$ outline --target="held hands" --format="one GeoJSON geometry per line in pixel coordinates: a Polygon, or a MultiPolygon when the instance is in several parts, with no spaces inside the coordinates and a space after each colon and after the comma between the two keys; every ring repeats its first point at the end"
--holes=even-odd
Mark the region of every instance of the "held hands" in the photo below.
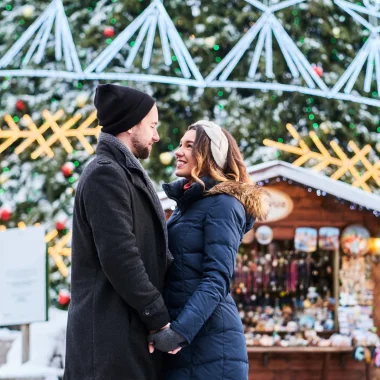
{"type": "Polygon", "coordinates": [[[181,350],[181,349],[186,343],[185,339],[180,335],[170,328],[167,324],[164,328],[157,332],[151,333],[148,337],[149,346],[149,350],[152,354],[155,348],[163,352],[168,352],[171,354],[175,354],[181,350]]]}
{"type": "Polygon", "coordinates": [[[166,324],[168,325],[163,326],[160,330],[156,330],[150,331],[150,334],[148,337],[148,349],[150,354],[152,354],[153,353],[155,349],[153,343],[154,342],[149,341],[149,338],[151,334],[153,334],[159,331],[170,328],[170,323],[166,324]]]}

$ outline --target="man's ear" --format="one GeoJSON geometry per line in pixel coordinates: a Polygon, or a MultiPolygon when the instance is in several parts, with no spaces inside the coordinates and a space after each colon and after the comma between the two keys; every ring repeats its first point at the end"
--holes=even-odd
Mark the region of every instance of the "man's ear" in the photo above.
{"type": "Polygon", "coordinates": [[[137,124],[131,128],[127,130],[127,133],[131,134],[134,133],[134,132],[136,129],[137,128],[140,126],[140,123],[137,124]]]}

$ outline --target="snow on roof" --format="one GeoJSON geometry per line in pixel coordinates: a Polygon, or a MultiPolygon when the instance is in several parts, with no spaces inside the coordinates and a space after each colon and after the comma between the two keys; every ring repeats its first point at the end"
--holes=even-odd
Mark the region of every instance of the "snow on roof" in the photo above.
{"type": "MultiPolygon", "coordinates": [[[[284,177],[304,185],[321,191],[347,201],[351,202],[368,209],[380,212],[380,196],[375,194],[366,192],[362,190],[355,188],[350,185],[340,181],[334,180],[326,176],[309,169],[298,167],[283,161],[271,161],[252,166],[247,168],[249,175],[253,181],[258,182],[278,177],[284,177]]],[[[162,190],[158,194],[164,209],[167,210],[176,205],[175,201],[169,199],[162,190]]]]}
{"type": "Polygon", "coordinates": [[[249,167],[247,170],[251,178],[256,182],[265,181],[263,180],[274,178],[281,176],[307,186],[317,189],[344,200],[348,201],[375,211],[380,211],[380,196],[372,193],[366,192],[341,181],[334,180],[327,176],[316,172],[311,169],[304,168],[295,166],[289,163],[281,161],[271,161],[249,167]]]}

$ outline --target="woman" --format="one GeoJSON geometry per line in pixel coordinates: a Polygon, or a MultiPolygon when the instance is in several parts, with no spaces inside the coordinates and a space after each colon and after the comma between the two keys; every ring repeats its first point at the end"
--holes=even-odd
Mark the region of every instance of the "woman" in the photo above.
{"type": "Polygon", "coordinates": [[[176,341],[175,347],[184,345],[176,355],[166,355],[164,380],[248,380],[248,362],[245,339],[241,322],[237,308],[230,294],[230,281],[233,275],[237,249],[244,234],[252,227],[254,218],[264,218],[266,213],[266,204],[263,191],[251,183],[236,142],[228,132],[210,121],[199,121],[189,127],[181,141],[180,146],[175,155],[177,160],[176,175],[184,179],[163,186],[166,194],[177,202],[177,207],[168,221],[169,246],[174,258],[174,262],[168,271],[165,294],[165,301],[172,319],[170,339],[176,341]]]}

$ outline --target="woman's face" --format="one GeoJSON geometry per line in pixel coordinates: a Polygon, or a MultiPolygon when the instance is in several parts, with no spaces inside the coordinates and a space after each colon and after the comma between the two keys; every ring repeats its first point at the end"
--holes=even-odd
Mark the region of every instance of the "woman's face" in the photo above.
{"type": "Polygon", "coordinates": [[[196,136],[196,130],[190,130],[185,133],[181,140],[179,148],[177,149],[175,153],[177,164],[175,172],[176,176],[180,177],[184,177],[190,180],[191,178],[191,173],[192,169],[196,166],[196,160],[192,155],[192,151],[194,143],[196,136]]]}

